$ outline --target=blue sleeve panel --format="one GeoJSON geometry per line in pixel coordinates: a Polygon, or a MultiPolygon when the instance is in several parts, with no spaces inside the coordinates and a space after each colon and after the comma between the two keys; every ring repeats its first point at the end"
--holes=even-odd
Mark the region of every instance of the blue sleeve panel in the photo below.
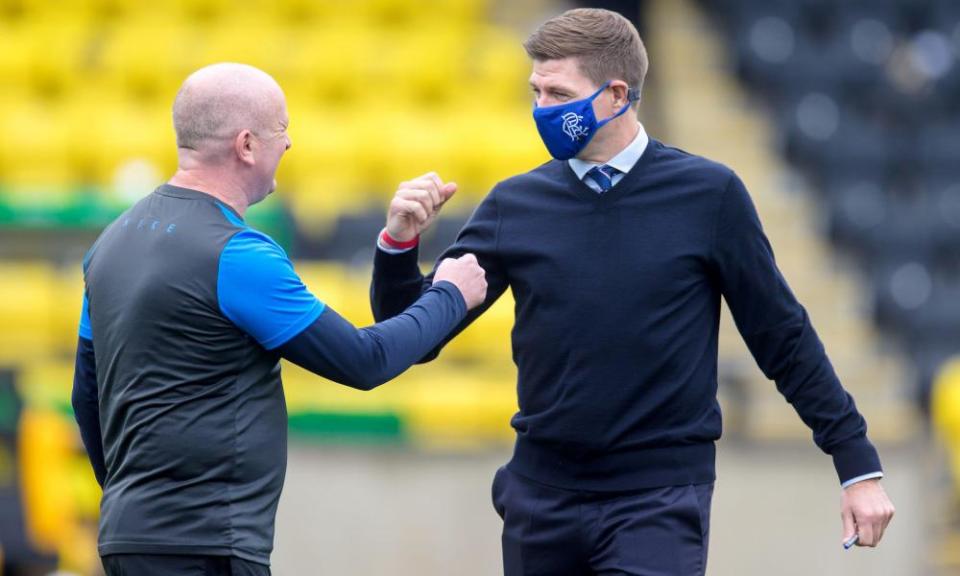
{"type": "Polygon", "coordinates": [[[450,282],[438,282],[429,289],[406,310],[390,319],[366,328],[357,329],[329,307],[307,328],[279,348],[281,356],[316,374],[357,389],[370,390],[392,379],[407,369],[436,347],[467,317],[466,304],[459,290],[450,282]]]}
{"type": "Polygon", "coordinates": [[[95,357],[92,339],[81,336],[78,340],[72,396],[72,403],[74,414],[80,430],[81,438],[86,450],[98,483],[103,486],[106,473],[106,469],[99,418],[99,407],[95,357]]]}
{"type": "Polygon", "coordinates": [[[89,306],[87,297],[84,295],[82,303],[81,315],[79,325],[79,336],[84,339],[91,340],[93,339],[92,329],[89,314],[89,306]]]}
{"type": "Polygon", "coordinates": [[[314,322],[323,312],[325,305],[310,293],[294,270],[293,266],[283,249],[267,236],[249,228],[234,235],[224,248],[220,256],[217,291],[219,306],[224,315],[268,350],[281,346],[314,322]]]}

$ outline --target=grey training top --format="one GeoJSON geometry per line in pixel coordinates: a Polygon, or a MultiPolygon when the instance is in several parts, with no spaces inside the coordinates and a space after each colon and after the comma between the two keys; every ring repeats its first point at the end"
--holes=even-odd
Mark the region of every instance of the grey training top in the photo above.
{"type": "Polygon", "coordinates": [[[268,565],[272,547],[274,519],[286,467],[287,419],[276,348],[311,324],[323,311],[325,306],[306,290],[282,249],[266,236],[247,227],[232,209],[201,192],[164,185],[129,209],[104,231],[84,260],[86,300],[80,335],[93,338],[99,391],[100,422],[107,472],[101,506],[99,554],[148,553],[231,555],[268,565]]]}

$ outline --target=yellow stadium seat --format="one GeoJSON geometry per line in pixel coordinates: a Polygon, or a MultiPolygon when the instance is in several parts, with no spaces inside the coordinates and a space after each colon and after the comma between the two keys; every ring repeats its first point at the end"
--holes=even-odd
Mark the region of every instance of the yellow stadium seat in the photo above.
{"type": "Polygon", "coordinates": [[[53,320],[56,292],[56,275],[52,266],[44,262],[22,263],[0,263],[0,363],[14,364],[48,354],[54,341],[53,331],[55,324],[53,320]]]}
{"type": "Polygon", "coordinates": [[[402,393],[404,408],[402,413],[409,432],[420,446],[448,449],[453,448],[463,449],[496,443],[508,443],[515,437],[509,420],[517,410],[515,377],[509,373],[491,373],[475,370],[466,371],[453,369],[448,365],[415,370],[387,386],[402,393]]]}
{"type": "Polygon", "coordinates": [[[361,272],[333,262],[319,263],[298,262],[295,267],[308,289],[324,302],[357,327],[367,326],[373,323],[368,294],[370,276],[368,271],[361,272]]]}
{"type": "Polygon", "coordinates": [[[455,147],[457,172],[456,179],[463,183],[462,192],[476,201],[483,198],[496,183],[515,175],[529,171],[550,159],[541,142],[529,110],[502,109],[492,109],[481,114],[459,115],[452,121],[457,138],[468,145],[455,147]]]}
{"type": "Polygon", "coordinates": [[[288,44],[289,40],[284,31],[272,23],[254,15],[243,15],[226,19],[215,26],[211,26],[203,32],[203,37],[192,49],[188,60],[190,69],[196,69],[209,64],[220,62],[238,62],[258,67],[275,76],[278,72],[277,67],[283,67],[289,50],[288,44]]]}
{"type": "Polygon", "coordinates": [[[467,65],[468,74],[464,80],[471,96],[480,98],[485,102],[496,102],[511,110],[529,109],[532,104],[532,95],[528,82],[531,71],[531,64],[522,47],[522,39],[517,33],[494,27],[485,27],[472,38],[467,65]]]}
{"type": "MultiPolygon", "coordinates": [[[[90,144],[98,150],[95,160],[94,173],[95,181],[104,186],[113,187],[118,181],[121,171],[135,163],[143,163],[150,168],[156,179],[155,185],[165,181],[176,168],[176,145],[169,105],[151,105],[125,101],[117,101],[109,104],[108,112],[101,114],[100,122],[90,128],[90,144]]],[[[123,197],[134,199],[139,195],[131,197],[123,190],[115,190],[123,197]]]]}
{"type": "Polygon", "coordinates": [[[289,30],[300,28],[307,28],[314,33],[321,32],[327,27],[334,25],[332,21],[345,19],[344,14],[351,10],[344,10],[344,4],[335,0],[249,0],[245,7],[250,13],[259,15],[272,22],[279,27],[289,30]]]}
{"type": "Polygon", "coordinates": [[[135,0],[10,0],[12,17],[0,20],[0,75],[8,82],[0,101],[0,126],[6,137],[0,147],[0,185],[22,189],[65,191],[77,184],[93,184],[109,191],[126,172],[146,171],[162,182],[176,166],[169,106],[182,80],[198,67],[218,61],[242,61],[265,69],[280,81],[288,96],[294,148],[281,165],[278,180],[298,219],[317,229],[344,212],[384,207],[399,182],[433,169],[461,184],[461,194],[478,199],[499,179],[538,164],[540,149],[529,144],[532,127],[523,97],[528,66],[515,33],[485,23],[490,0],[359,0],[346,6],[335,0],[158,0],[146,3],[135,0]]]}
{"type": "Polygon", "coordinates": [[[439,30],[421,31],[401,30],[381,35],[383,44],[375,61],[381,79],[376,83],[385,90],[388,100],[401,99],[413,111],[419,110],[426,111],[450,104],[462,88],[467,56],[467,44],[464,35],[446,26],[439,30]]]}
{"type": "Polygon", "coordinates": [[[73,89],[79,84],[90,71],[92,64],[90,58],[96,39],[96,33],[82,22],[60,19],[39,21],[30,26],[31,43],[29,56],[30,74],[29,82],[32,88],[40,97],[55,98],[68,98],[73,89]]]}
{"type": "Polygon", "coordinates": [[[483,365],[492,370],[513,370],[510,337],[514,320],[514,300],[509,289],[499,300],[478,319],[445,347],[443,354],[448,360],[483,365]]]}
{"type": "Polygon", "coordinates": [[[0,135],[0,164],[4,183],[11,188],[53,189],[64,188],[75,182],[75,176],[69,162],[69,140],[65,124],[65,106],[59,102],[49,102],[29,99],[20,102],[12,103],[0,110],[0,135]]]}
{"type": "Polygon", "coordinates": [[[25,410],[21,417],[19,438],[20,442],[21,485],[23,489],[28,532],[32,540],[43,550],[55,552],[70,541],[76,529],[73,493],[70,489],[70,478],[68,467],[73,449],[75,432],[72,424],[56,413],[46,410],[25,410]]]}
{"type": "Polygon", "coordinates": [[[293,207],[295,217],[305,217],[311,224],[322,221],[329,221],[340,213],[365,207],[369,202],[363,186],[363,165],[358,160],[362,144],[356,132],[360,118],[317,107],[307,107],[291,102],[289,109],[291,123],[289,131],[293,146],[282,159],[277,175],[278,185],[293,207]]]}
{"type": "Polygon", "coordinates": [[[0,18],[0,76],[4,79],[5,89],[20,87],[26,89],[30,82],[31,74],[31,58],[34,47],[34,43],[32,39],[32,29],[27,25],[11,23],[0,18]]]}
{"type": "Polygon", "coordinates": [[[933,422],[944,442],[953,479],[956,493],[960,496],[960,356],[944,365],[934,383],[931,400],[931,414],[933,422]]]}
{"type": "Polygon", "coordinates": [[[298,96],[305,102],[358,108],[366,104],[362,100],[367,97],[369,102],[382,104],[390,99],[389,88],[380,84],[381,75],[378,71],[379,60],[382,52],[390,47],[370,28],[352,25],[345,25],[316,31],[298,31],[291,40],[292,46],[283,57],[285,61],[284,68],[288,73],[285,77],[296,77],[298,96]]]}
{"type": "Polygon", "coordinates": [[[169,107],[179,86],[187,74],[195,69],[197,47],[203,45],[206,32],[202,27],[192,27],[167,19],[135,19],[113,27],[104,36],[99,61],[102,80],[112,99],[128,97],[136,99],[157,101],[169,107]]]}
{"type": "Polygon", "coordinates": [[[376,148],[369,152],[380,157],[385,170],[377,174],[378,178],[368,183],[377,192],[380,204],[385,208],[400,182],[410,179],[430,171],[435,171],[446,180],[457,180],[454,160],[457,146],[470,145],[456,137],[450,130],[450,114],[411,109],[393,112],[380,123],[375,123],[367,127],[368,133],[378,131],[381,135],[379,141],[374,141],[376,148]]]}

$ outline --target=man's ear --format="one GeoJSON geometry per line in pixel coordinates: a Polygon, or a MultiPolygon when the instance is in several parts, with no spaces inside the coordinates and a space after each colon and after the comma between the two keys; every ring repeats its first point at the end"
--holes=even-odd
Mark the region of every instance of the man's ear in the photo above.
{"type": "Polygon", "coordinates": [[[235,137],[234,144],[234,151],[238,159],[243,163],[251,166],[255,164],[254,145],[254,136],[250,130],[244,129],[235,137]]]}
{"type": "Polygon", "coordinates": [[[619,109],[628,103],[629,95],[629,88],[625,81],[615,80],[610,82],[610,88],[613,95],[613,104],[614,108],[619,109]]]}

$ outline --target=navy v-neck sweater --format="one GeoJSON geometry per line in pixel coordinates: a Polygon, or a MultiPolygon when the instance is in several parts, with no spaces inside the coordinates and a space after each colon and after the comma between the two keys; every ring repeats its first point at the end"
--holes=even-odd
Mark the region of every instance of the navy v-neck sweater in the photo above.
{"type": "MultiPolygon", "coordinates": [[[[813,431],[815,443],[832,457],[841,482],[881,470],[878,455],[866,436],[866,423],[839,381],[804,308],[797,301],[777,267],[754,206],[741,180],[729,168],[651,140],[642,157],[616,186],[600,195],[577,178],[566,162],[553,161],[496,185],[441,259],[474,252],[487,273],[489,288],[485,303],[469,315],[460,328],[464,328],[510,287],[516,302],[512,347],[518,374],[519,411],[510,422],[517,432],[516,452],[508,466],[513,472],[552,486],[576,490],[616,491],[713,481],[716,440],[721,436],[721,414],[717,399],[718,330],[721,295],[727,301],[738,328],[760,368],[813,431]]],[[[418,270],[416,250],[394,255],[378,250],[370,296],[377,321],[401,313],[432,281],[418,270]]]]}

